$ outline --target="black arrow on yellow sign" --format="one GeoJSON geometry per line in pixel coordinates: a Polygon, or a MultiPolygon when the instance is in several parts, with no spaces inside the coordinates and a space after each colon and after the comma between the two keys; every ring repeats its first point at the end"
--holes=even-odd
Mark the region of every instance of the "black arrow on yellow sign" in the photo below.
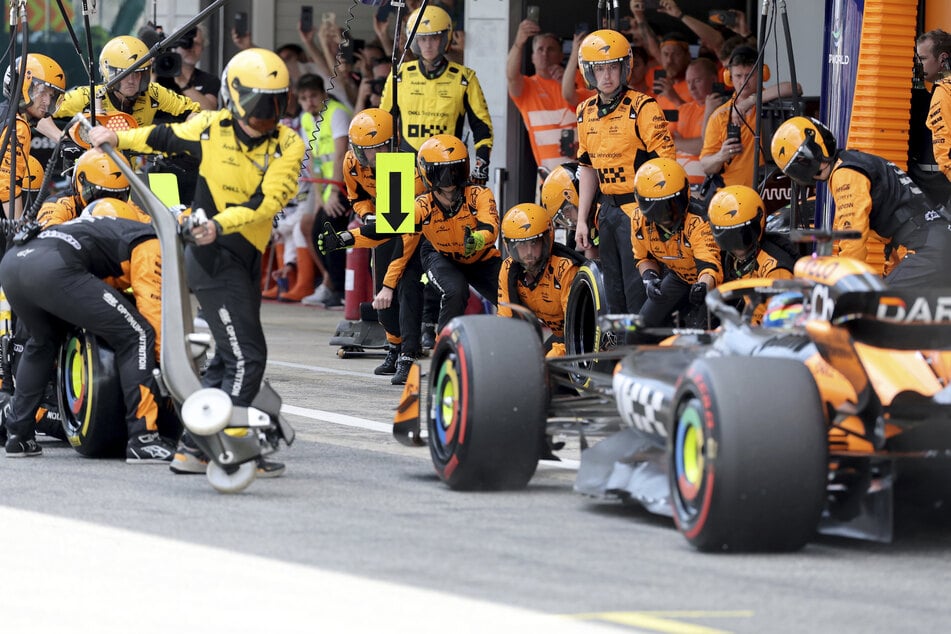
{"type": "Polygon", "coordinates": [[[414,202],[415,198],[415,154],[406,152],[400,153],[379,153],[376,157],[376,173],[377,195],[376,203],[377,215],[377,233],[413,233],[415,226],[414,202]]]}

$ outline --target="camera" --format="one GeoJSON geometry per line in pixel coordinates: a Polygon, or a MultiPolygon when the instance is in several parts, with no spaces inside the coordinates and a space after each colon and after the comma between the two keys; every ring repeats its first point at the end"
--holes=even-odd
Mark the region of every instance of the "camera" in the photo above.
{"type": "Polygon", "coordinates": [[[153,69],[157,77],[169,78],[181,75],[182,62],[182,58],[180,54],[171,51],[167,51],[156,56],[154,59],[153,69]]]}

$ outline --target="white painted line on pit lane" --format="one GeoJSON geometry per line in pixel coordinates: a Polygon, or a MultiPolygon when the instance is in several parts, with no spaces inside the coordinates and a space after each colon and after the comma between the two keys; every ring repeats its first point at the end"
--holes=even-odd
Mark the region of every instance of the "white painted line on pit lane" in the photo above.
{"type": "Polygon", "coordinates": [[[315,366],[284,361],[268,360],[266,364],[277,366],[311,371],[321,373],[335,374],[345,376],[366,377],[368,373],[348,370],[344,370],[321,366],[315,366]]]}
{"type": "Polygon", "coordinates": [[[263,632],[412,632],[416,634],[443,634],[449,621],[455,634],[514,631],[553,634],[616,632],[615,626],[552,615],[326,570],[311,566],[252,555],[86,522],[0,506],[0,524],[9,543],[28,546],[3,550],[3,590],[3,631],[41,634],[67,632],[162,634],[171,631],[199,631],[256,634],[263,632]],[[51,597],[71,597],[67,604],[51,610],[51,597]]]}
{"type": "MultiPolygon", "coordinates": [[[[392,424],[379,422],[323,410],[319,410],[284,404],[280,410],[284,413],[294,415],[313,420],[388,434],[392,434],[392,424]]],[[[580,461],[565,459],[558,461],[544,460],[539,462],[551,467],[577,471],[580,461]]]]}

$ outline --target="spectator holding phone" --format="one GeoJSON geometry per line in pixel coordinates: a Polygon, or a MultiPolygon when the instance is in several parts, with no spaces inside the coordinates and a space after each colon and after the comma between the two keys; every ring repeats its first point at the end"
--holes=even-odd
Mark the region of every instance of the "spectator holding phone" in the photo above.
{"type": "MultiPolygon", "coordinates": [[[[700,160],[706,175],[713,177],[719,175],[723,181],[722,185],[744,185],[755,188],[754,177],[754,152],[755,144],[757,83],[756,70],[759,53],[753,47],[739,46],[733,52],[728,63],[729,79],[736,91],[730,100],[715,110],[708,120],[700,160]]],[[[786,82],[762,89],[763,103],[792,93],[792,84],[786,82]]],[[[766,148],[761,148],[758,165],[763,166],[767,154],[766,148]]]]}
{"type": "Polygon", "coordinates": [[[564,70],[561,66],[562,50],[559,38],[552,33],[541,33],[537,22],[527,19],[520,23],[506,62],[506,73],[509,96],[519,111],[527,131],[536,165],[549,171],[572,156],[563,154],[559,140],[563,131],[569,131],[573,140],[576,126],[575,113],[561,95],[561,82],[564,70]],[[531,41],[531,60],[536,74],[527,76],[521,72],[524,45],[531,41]]]}

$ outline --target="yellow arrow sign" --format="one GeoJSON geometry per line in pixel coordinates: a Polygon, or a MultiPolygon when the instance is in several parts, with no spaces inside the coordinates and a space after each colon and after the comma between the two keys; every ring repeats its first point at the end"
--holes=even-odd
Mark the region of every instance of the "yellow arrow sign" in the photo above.
{"type": "Polygon", "coordinates": [[[413,233],[415,225],[414,201],[415,197],[415,154],[408,152],[398,153],[377,153],[376,158],[376,183],[377,187],[376,210],[376,228],[378,233],[413,233]]]}

